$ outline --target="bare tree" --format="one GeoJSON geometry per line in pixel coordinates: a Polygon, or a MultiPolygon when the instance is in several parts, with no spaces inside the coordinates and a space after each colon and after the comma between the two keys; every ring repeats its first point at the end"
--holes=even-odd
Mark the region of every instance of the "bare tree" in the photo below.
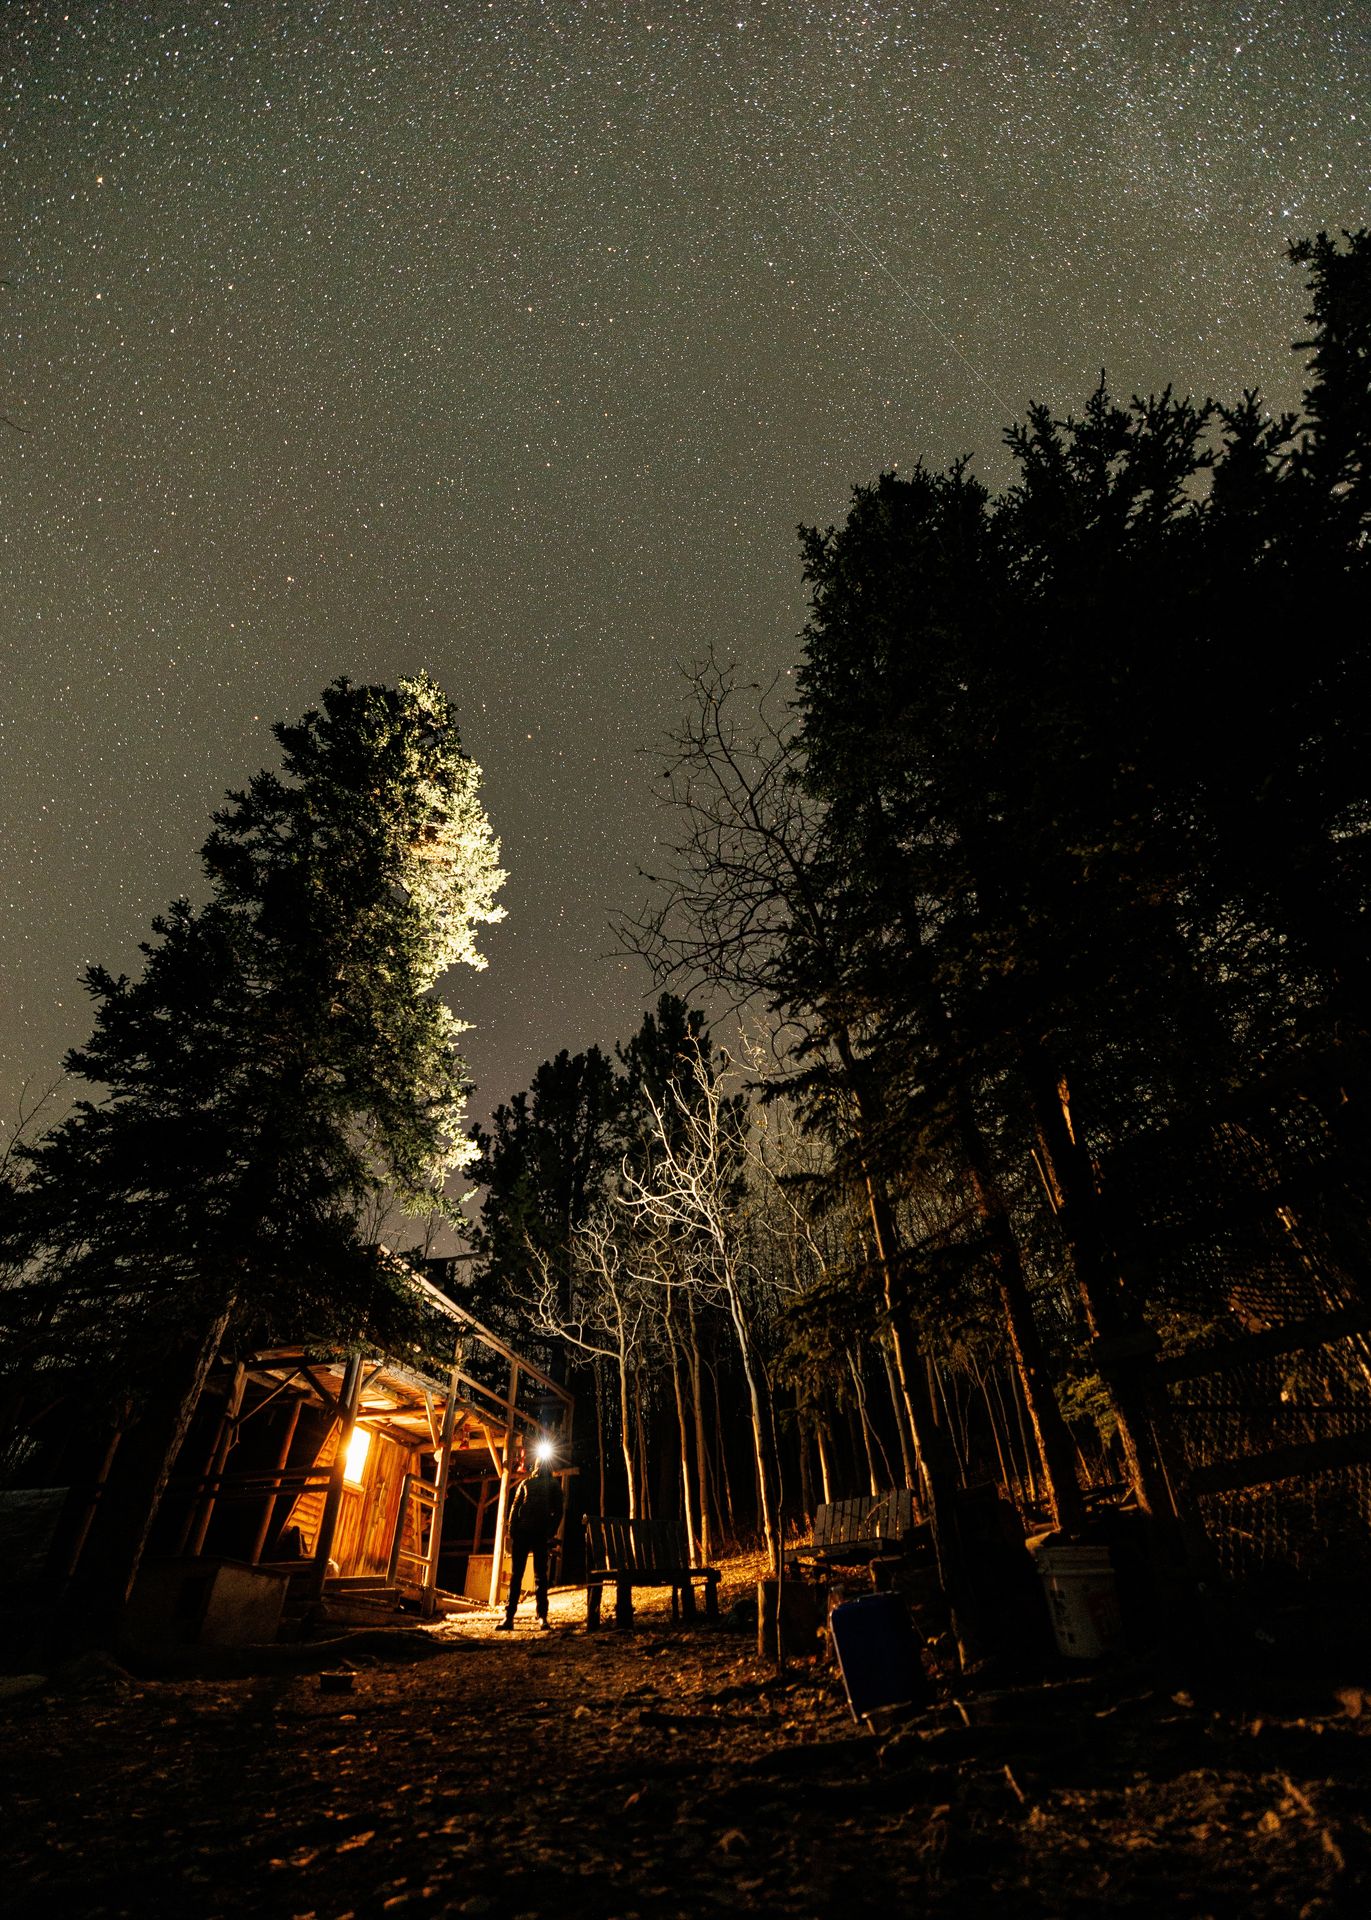
{"type": "Polygon", "coordinates": [[[617,1382],[620,1436],[630,1518],[638,1516],[641,1463],[634,1451],[635,1430],[632,1385],[651,1318],[649,1297],[641,1275],[626,1248],[625,1217],[612,1201],[596,1207],[583,1225],[573,1231],[570,1241],[570,1311],[567,1305],[568,1272],[543,1249],[529,1243],[530,1269],[535,1277],[535,1290],[526,1303],[535,1326],[587,1358],[612,1365],[617,1382]]]}
{"type": "Polygon", "coordinates": [[[746,1121],[727,1083],[727,1056],[715,1067],[698,1055],[689,1065],[687,1084],[671,1086],[661,1107],[647,1096],[655,1124],[654,1154],[648,1171],[624,1170],[624,1205],[655,1232],[697,1250],[691,1266],[698,1283],[718,1290],[733,1330],[747,1391],[758,1496],[758,1514],[765,1547],[773,1567],[778,1561],[780,1543],[776,1507],[776,1455],[766,1367],[755,1324],[756,1297],[761,1277],[739,1204],[746,1163],[746,1121]]]}

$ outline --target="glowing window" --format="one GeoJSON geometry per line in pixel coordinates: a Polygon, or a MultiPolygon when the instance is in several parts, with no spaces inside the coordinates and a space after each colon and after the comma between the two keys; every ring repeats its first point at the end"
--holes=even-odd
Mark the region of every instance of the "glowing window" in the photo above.
{"type": "Polygon", "coordinates": [[[354,1486],[361,1486],[372,1434],[366,1427],[355,1426],[347,1446],[344,1474],[345,1483],[354,1486]]]}

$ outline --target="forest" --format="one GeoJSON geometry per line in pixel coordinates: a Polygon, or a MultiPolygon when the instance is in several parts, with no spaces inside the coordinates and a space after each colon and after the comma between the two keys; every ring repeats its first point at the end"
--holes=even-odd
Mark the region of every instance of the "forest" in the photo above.
{"type": "Polygon", "coordinates": [[[1259,1583],[1364,1570],[1371,1508],[1367,1174],[1368,518],[1371,496],[1371,237],[1362,232],[1294,247],[1311,295],[1303,414],[1273,417],[1254,391],[1229,404],[1161,394],[1120,403],[1102,380],[1078,417],[1035,408],[1007,436],[1018,479],[992,499],[964,463],[859,485],[842,526],[800,530],[809,613],[793,698],[745,685],[721,656],[691,672],[685,718],[661,765],[668,856],[618,938],[652,964],[664,997],[614,1055],[561,1053],[475,1137],[484,1201],[470,1297],[534,1338],[594,1397],[599,1507],[679,1514],[706,1556],[720,1537],[756,1535],[772,1556],[823,1500],[908,1485],[930,1515],[943,1585],[965,1625],[977,1614],[964,1521],[966,1491],[998,1486],[1029,1526],[1078,1533],[1111,1502],[1141,1516],[1154,1562],[1259,1583]]]}
{"type": "Polygon", "coordinates": [[[1371,233],[1294,247],[1311,292],[1303,411],[1272,416],[1254,391],[1230,401],[1114,396],[1103,379],[1076,416],[1035,407],[1006,434],[1018,477],[993,498],[963,462],[858,485],[842,524],[799,534],[809,612],[794,680],[760,691],[716,651],[698,662],[659,770],[665,856],[613,937],[652,969],[656,1004],[615,1046],[564,1050],[470,1131],[460,1022],[436,989],[499,914],[500,854],[448,696],[424,676],[390,689],[336,682],[302,721],[276,729],[284,764],[229,797],[204,845],[205,901],[178,901],[154,925],[137,979],[88,970],[95,1031],[67,1066],[89,1092],[46,1133],[39,1112],[11,1134],[0,1187],[0,1433],[6,1485],[23,1487],[58,1436],[114,1461],[62,1603],[70,1621],[117,1621],[212,1368],[290,1340],[325,1353],[373,1349],[426,1364],[432,1331],[405,1277],[418,1268],[578,1400],[574,1497],[582,1509],[680,1521],[694,1560],[750,1543],[774,1565],[824,1501],[909,1488],[927,1525],[965,1664],[985,1650],[970,1514],[987,1488],[1031,1529],[1078,1537],[1108,1510],[1136,1516],[1156,1566],[1240,1582],[1363,1573],[1371,1524],[1368,870],[1368,567],[1371,563],[1371,233]],[[433,1260],[423,1221],[469,1235],[468,1253],[433,1260]]]}

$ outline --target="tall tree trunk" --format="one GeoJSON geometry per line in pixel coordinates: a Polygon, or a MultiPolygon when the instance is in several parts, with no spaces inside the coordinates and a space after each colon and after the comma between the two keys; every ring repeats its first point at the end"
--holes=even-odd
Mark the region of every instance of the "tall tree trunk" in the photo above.
{"type": "Polygon", "coordinates": [[[668,1288],[663,1319],[665,1328],[677,1426],[681,1496],[688,1554],[693,1565],[696,1558],[696,1530],[693,1505],[689,1455],[690,1451],[686,1410],[680,1375],[681,1362],[672,1319],[672,1294],[668,1288]]]}
{"type": "Polygon", "coordinates": [[[1019,1498],[1018,1476],[1012,1469],[1006,1451],[1008,1440],[1007,1431],[1002,1442],[1000,1428],[991,1398],[989,1381],[984,1370],[978,1366],[975,1379],[981,1394],[992,1439],[996,1452],[1003,1484],[1007,1495],[1011,1498],[1019,1498]]]}
{"type": "Polygon", "coordinates": [[[622,1456],[626,1475],[628,1518],[637,1518],[637,1476],[632,1442],[630,1420],[631,1408],[628,1358],[624,1347],[622,1326],[621,1325],[619,1350],[617,1354],[622,1456]]]}
{"type": "Polygon", "coordinates": [[[1044,1487],[1054,1524],[1069,1530],[1082,1525],[1084,1514],[1071,1439],[1047,1369],[1046,1354],[1033,1309],[1018,1242],[1003,1197],[990,1169],[989,1156],[978,1124],[964,1099],[959,1102],[959,1142],[969,1170],[974,1198],[989,1244],[1013,1364],[1018,1375],[1042,1467],[1044,1487]]]}
{"type": "Polygon", "coordinates": [[[729,1467],[722,1415],[722,1406],[716,1369],[711,1366],[708,1371],[712,1388],[715,1418],[714,1429],[717,1445],[718,1479],[721,1488],[729,1538],[736,1545],[739,1538],[731,1475],[729,1467]]]}
{"type": "Polygon", "coordinates": [[[1115,1413],[1126,1469],[1139,1505],[1178,1547],[1171,1493],[1155,1436],[1143,1370],[1155,1345],[1128,1298],[1104,1228],[1094,1174],[1071,1117],[1067,1077],[1039,1046],[1025,1045],[1022,1054],[1027,1088],[1046,1155],[1051,1181],[1062,1198],[1058,1218],[1115,1413]]]}
{"type": "Polygon", "coordinates": [[[812,1477],[810,1458],[810,1437],[802,1417],[800,1396],[797,1388],[795,1399],[795,1425],[803,1516],[806,1523],[812,1521],[814,1507],[812,1477]]]}
{"type": "Polygon", "coordinates": [[[648,1452],[643,1421],[642,1390],[642,1374],[640,1366],[635,1366],[633,1376],[633,1408],[640,1495],[637,1511],[644,1518],[651,1518],[651,1505],[648,1452]]]}
{"type": "Polygon", "coordinates": [[[882,1489],[872,1445],[872,1433],[866,1410],[865,1397],[860,1371],[855,1356],[849,1353],[848,1358],[849,1370],[854,1384],[854,1402],[861,1441],[866,1464],[869,1488],[873,1499],[880,1496],[882,1489]]]}
{"type": "Polygon", "coordinates": [[[773,1475],[768,1429],[763,1401],[764,1391],[759,1360],[755,1353],[735,1277],[730,1273],[726,1280],[727,1296],[748,1394],[749,1426],[752,1441],[760,1523],[769,1566],[774,1573],[779,1564],[779,1540],[775,1517],[773,1475]]]}
{"type": "MultiPolygon", "coordinates": [[[[1025,1414],[1025,1398],[1020,1377],[1015,1366],[1007,1369],[1010,1399],[1013,1403],[1018,1432],[1021,1457],[1024,1461],[1027,1486],[1035,1505],[1045,1506],[1056,1515],[1055,1524],[1063,1525],[1060,1504],[1049,1502],[1043,1476],[1047,1473],[1039,1455],[1036,1469],[1034,1462],[1034,1450],[1030,1441],[1028,1421],[1025,1414]]],[[[1078,1452],[1063,1419],[1063,1428],[1072,1451],[1073,1481],[1077,1489],[1077,1501],[1083,1515],[1084,1505],[1081,1479],[1077,1465],[1078,1452]]],[[[996,1372],[997,1392],[1001,1392],[996,1372]]]]}
{"type": "Polygon", "coordinates": [[[919,1342],[902,1302],[897,1276],[900,1242],[893,1210],[869,1153],[872,1133],[879,1135],[880,1101],[869,1087],[847,1032],[839,1027],[834,1036],[835,1047],[853,1095],[859,1129],[858,1140],[878,1265],[881,1274],[894,1363],[918,1460],[940,1581],[953,1615],[955,1631],[965,1665],[979,1659],[981,1643],[976,1604],[963,1554],[956,1505],[956,1475],[945,1437],[938,1431],[919,1342]]]}
{"type": "Polygon", "coordinates": [[[700,1548],[702,1559],[708,1565],[713,1551],[718,1520],[717,1501],[713,1492],[713,1475],[707,1437],[702,1378],[702,1366],[693,1294],[687,1293],[687,1315],[689,1339],[689,1363],[694,1425],[699,1498],[700,1530],[700,1548]]]}
{"type": "Polygon", "coordinates": [[[883,1338],[878,1342],[888,1390],[892,1414],[897,1432],[901,1454],[905,1488],[915,1490],[918,1485],[917,1467],[908,1432],[907,1409],[903,1406],[896,1379],[889,1340],[883,1338]]]}
{"type": "Polygon", "coordinates": [[[960,1484],[964,1487],[971,1482],[969,1436],[966,1421],[960,1417],[960,1410],[949,1395],[942,1369],[930,1352],[927,1361],[929,1385],[935,1409],[941,1404],[943,1427],[947,1433],[960,1484]]]}
{"type": "Polygon", "coordinates": [[[597,1359],[593,1364],[593,1375],[598,1469],[599,1514],[604,1515],[606,1508],[606,1454],[604,1429],[603,1386],[601,1364],[597,1359]]]}
{"type": "Polygon", "coordinates": [[[826,1424],[821,1413],[816,1418],[814,1434],[819,1459],[821,1483],[824,1504],[830,1504],[834,1501],[833,1481],[826,1435],[826,1424]]]}

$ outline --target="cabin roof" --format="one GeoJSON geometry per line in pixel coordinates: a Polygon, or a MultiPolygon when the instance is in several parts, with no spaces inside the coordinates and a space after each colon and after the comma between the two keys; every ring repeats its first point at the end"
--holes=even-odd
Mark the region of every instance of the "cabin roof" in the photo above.
{"type": "MultiPolygon", "coordinates": [[[[573,1396],[420,1274],[411,1273],[408,1278],[427,1305],[448,1322],[453,1331],[452,1372],[447,1379],[387,1356],[368,1357],[364,1363],[356,1418],[362,1423],[407,1445],[439,1446],[446,1402],[452,1392],[454,1412],[452,1447],[458,1451],[497,1447],[511,1426],[516,1434],[535,1432],[567,1416],[573,1396]]],[[[328,1408],[340,1406],[347,1358],[295,1345],[262,1350],[245,1360],[246,1377],[271,1393],[280,1390],[310,1393],[328,1408]]]]}

